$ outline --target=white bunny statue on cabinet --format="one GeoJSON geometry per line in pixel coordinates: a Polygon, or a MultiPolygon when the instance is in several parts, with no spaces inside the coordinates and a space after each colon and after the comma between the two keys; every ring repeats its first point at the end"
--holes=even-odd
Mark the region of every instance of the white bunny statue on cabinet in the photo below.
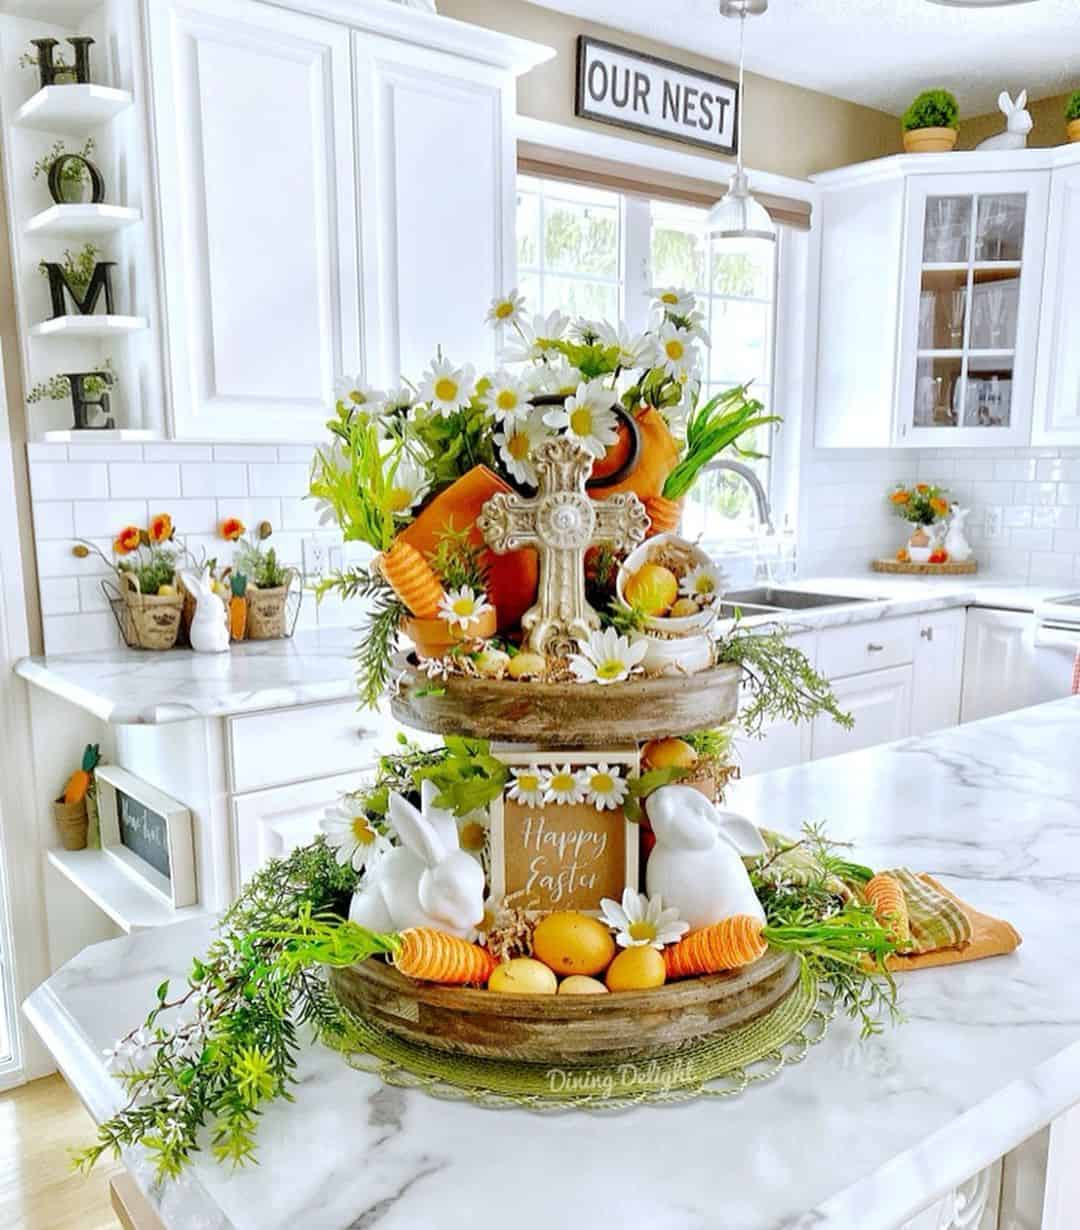
{"type": "Polygon", "coordinates": [[[196,598],[196,608],[189,634],[192,650],[201,653],[219,653],[227,651],[230,645],[230,633],[224,604],[212,587],[210,573],[207,569],[199,573],[188,571],[181,573],[181,578],[186,588],[196,598]]]}
{"type": "Polygon", "coordinates": [[[947,533],[943,545],[951,562],[967,562],[973,557],[973,550],[966,536],[965,524],[971,510],[962,508],[953,504],[947,533]]]}
{"type": "Polygon", "coordinates": [[[388,809],[390,822],[402,843],[376,862],[353,897],[349,915],[351,921],[380,932],[416,927],[427,927],[468,939],[484,916],[485,875],[478,861],[459,847],[457,823],[452,813],[434,806],[438,789],[430,780],[422,782],[420,811],[398,792],[391,792],[388,809]]]}
{"type": "Polygon", "coordinates": [[[677,907],[681,918],[694,930],[714,924],[732,915],[747,914],[765,922],[765,916],[741,857],[763,854],[767,848],[757,829],[746,817],[717,809],[702,793],[690,787],[676,784],[661,787],[648,796],[645,807],[656,841],[646,866],[646,886],[649,897],[660,895],[666,905],[677,907]]]}
{"type": "Polygon", "coordinates": [[[998,106],[1008,120],[1006,130],[983,140],[975,148],[981,150],[1009,150],[1026,148],[1027,138],[1033,127],[1033,120],[1027,108],[1027,89],[1021,91],[1014,102],[1007,91],[1002,91],[998,99],[998,106]]]}

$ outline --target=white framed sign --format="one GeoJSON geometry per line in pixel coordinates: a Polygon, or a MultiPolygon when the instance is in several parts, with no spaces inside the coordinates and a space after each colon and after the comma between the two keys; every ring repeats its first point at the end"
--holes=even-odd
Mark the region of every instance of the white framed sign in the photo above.
{"type": "Polygon", "coordinates": [[[589,779],[603,770],[603,790],[619,792],[638,773],[639,756],[636,747],[569,751],[549,750],[516,750],[505,744],[493,746],[492,752],[512,770],[504,794],[491,805],[490,819],[492,896],[530,913],[569,910],[598,914],[602,897],[620,899],[625,886],[638,887],[640,826],[626,819],[622,806],[600,806],[598,796],[589,792],[589,779]],[[543,783],[568,771],[579,780],[560,802],[545,797],[543,783]]]}
{"type": "Polygon", "coordinates": [[[578,40],[578,63],[575,114],[582,117],[703,147],[731,156],[737,152],[738,85],[733,81],[582,35],[578,40]]]}
{"type": "Polygon", "coordinates": [[[95,770],[102,850],[141,880],[174,909],[197,904],[191,813],[184,805],[123,769],[112,765],[101,765],[95,770]]]}

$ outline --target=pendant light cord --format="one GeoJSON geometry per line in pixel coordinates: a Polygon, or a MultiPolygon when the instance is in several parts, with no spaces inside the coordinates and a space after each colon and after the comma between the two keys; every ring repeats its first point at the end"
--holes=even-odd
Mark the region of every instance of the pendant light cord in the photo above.
{"type": "Polygon", "coordinates": [[[738,78],[737,149],[737,174],[741,175],[743,168],[743,123],[744,101],[744,44],[746,13],[744,9],[739,16],[739,55],[738,78]]]}

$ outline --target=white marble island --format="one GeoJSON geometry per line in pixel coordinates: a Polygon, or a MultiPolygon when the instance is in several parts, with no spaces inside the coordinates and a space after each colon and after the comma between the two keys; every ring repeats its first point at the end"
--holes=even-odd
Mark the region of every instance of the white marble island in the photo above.
{"type": "MultiPolygon", "coordinates": [[[[270,1109],[259,1134],[260,1167],[233,1175],[201,1160],[183,1184],[150,1193],[166,1225],[177,1230],[337,1230],[378,1225],[383,1230],[550,1230],[554,1227],[614,1225],[651,1230],[883,1229],[900,1225],[959,1187],[986,1206],[923,1226],[1035,1228],[1044,1214],[1028,1180],[1041,1177],[1038,1140],[1027,1173],[986,1168],[1052,1122],[1047,1230],[1076,1226],[1077,1117],[1066,1114],[1080,1099],[1080,757],[1080,700],[1067,700],[927,737],[807,765],[743,782],[732,802],[764,824],[794,830],[806,819],[826,819],[833,837],[852,840],[864,860],[931,871],[967,900],[1016,924],[1026,942],[1010,957],[905,975],[901,989],[907,1023],[865,1043],[848,1021],[838,1021],[803,1063],[739,1097],[601,1116],[484,1110],[385,1087],[322,1049],[304,1054],[294,1106],[270,1109]]],[[[99,1052],[143,1017],[162,978],[181,975],[210,932],[206,920],[89,949],[33,994],[25,1009],[64,1072],[98,1119],[118,1106],[120,1091],[106,1072],[99,1052]]]]}

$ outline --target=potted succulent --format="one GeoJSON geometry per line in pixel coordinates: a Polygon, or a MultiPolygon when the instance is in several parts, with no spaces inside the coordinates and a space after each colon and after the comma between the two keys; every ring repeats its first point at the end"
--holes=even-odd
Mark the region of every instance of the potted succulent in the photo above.
{"type": "MultiPolygon", "coordinates": [[[[256,529],[257,538],[245,538],[246,528],[238,518],[228,518],[221,524],[220,533],[224,539],[238,544],[232,566],[232,577],[245,579],[240,595],[230,584],[230,599],[227,609],[232,609],[232,597],[241,597],[244,601],[244,635],[251,640],[277,639],[290,635],[286,612],[287,600],[295,570],[281,564],[274,548],[261,545],[273,534],[269,521],[261,521],[256,529]]],[[[231,631],[238,631],[238,615],[236,625],[230,620],[231,631]]]]}
{"type": "Polygon", "coordinates": [[[1065,110],[1066,132],[1070,142],[1080,142],[1080,89],[1071,93],[1068,99],[1065,110]]]}
{"type": "Polygon", "coordinates": [[[958,134],[957,130],[959,111],[957,100],[951,92],[940,88],[924,91],[917,96],[902,117],[904,152],[948,152],[955,147],[958,134]]]}
{"type": "MultiPolygon", "coordinates": [[[[80,204],[88,200],[88,190],[90,186],[90,177],[84,163],[70,159],[62,167],[60,173],[60,191],[64,203],[80,204]]],[[[46,154],[36,161],[33,168],[33,179],[43,176],[47,179],[55,162],[72,151],[84,159],[89,159],[95,147],[94,138],[88,137],[81,150],[68,151],[62,140],[57,140],[46,154]]]]}

